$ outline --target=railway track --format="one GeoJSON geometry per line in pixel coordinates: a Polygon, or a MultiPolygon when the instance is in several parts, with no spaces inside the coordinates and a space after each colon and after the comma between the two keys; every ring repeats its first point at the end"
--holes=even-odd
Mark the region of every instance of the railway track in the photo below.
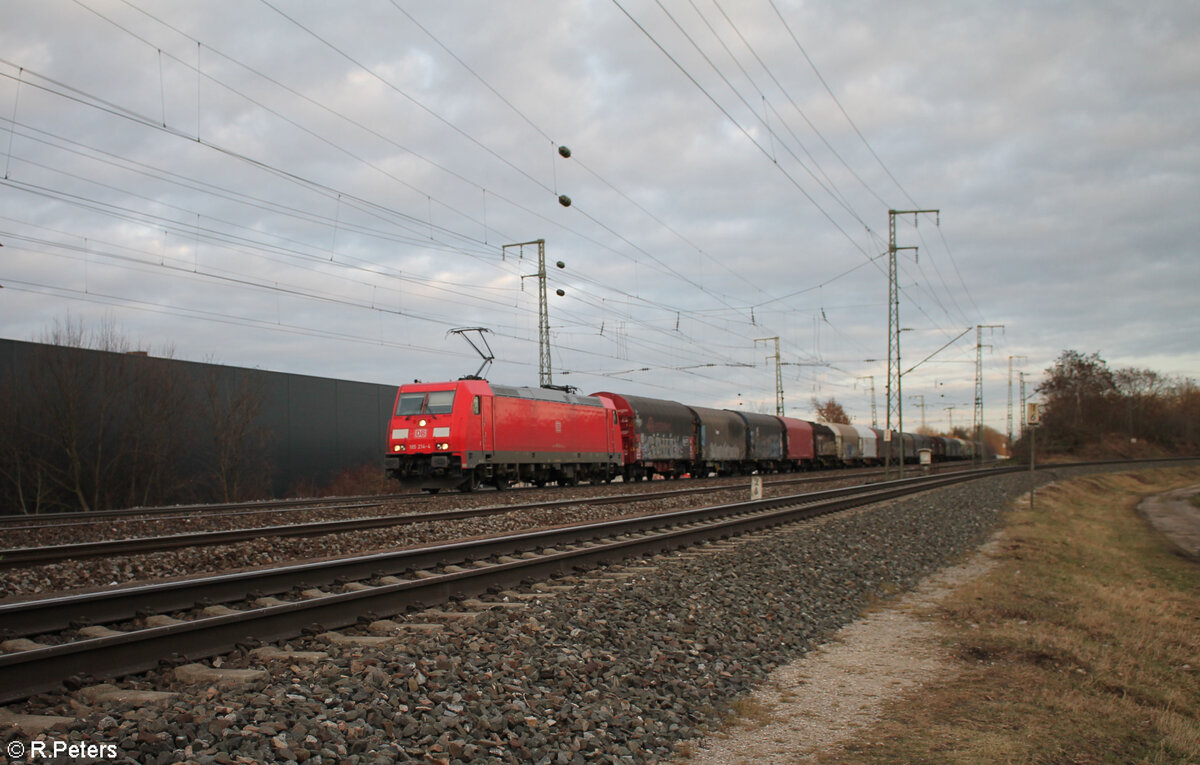
{"type": "Polygon", "coordinates": [[[14,701],[73,682],[81,676],[116,677],[144,671],[183,655],[189,660],[223,654],[240,644],[279,641],[311,629],[330,630],[451,600],[472,597],[532,579],[542,579],[762,529],[1011,470],[1007,468],[899,481],[636,517],[296,565],[57,597],[0,606],[0,622],[7,633],[0,659],[0,704],[14,701]]]}
{"type": "Polygon", "coordinates": [[[351,496],[347,497],[301,498],[228,503],[199,504],[68,512],[56,512],[27,515],[0,516],[0,529],[18,529],[27,527],[85,525],[106,521],[135,518],[139,519],[170,520],[192,517],[197,514],[232,516],[302,511],[334,503],[346,505],[375,506],[392,500],[419,498],[420,494],[403,493],[399,494],[351,496]]]}
{"type": "MultiPolygon", "coordinates": [[[[17,531],[119,524],[127,522],[165,522],[197,518],[224,518],[259,515],[286,515],[333,507],[345,509],[376,507],[395,502],[416,503],[436,502],[451,497],[499,495],[519,496],[523,493],[543,491],[533,486],[509,487],[500,493],[485,488],[474,493],[433,495],[417,492],[405,492],[389,494],[314,498],[298,498],[241,502],[132,508],[96,511],[56,512],[31,515],[0,515],[0,531],[17,531]]],[[[884,470],[876,468],[849,468],[844,470],[818,473],[782,474],[767,477],[785,483],[817,483],[839,480],[849,476],[883,476],[884,470]]],[[[701,485],[710,488],[716,483],[732,480],[742,481],[744,476],[731,479],[704,479],[701,485]]],[[[609,487],[638,487],[646,484],[614,482],[609,487]]],[[[935,466],[935,470],[956,469],[957,463],[944,463],[935,466]]]]}
{"type": "MultiPolygon", "coordinates": [[[[422,523],[459,520],[525,510],[568,507],[582,503],[601,505],[651,501],[710,493],[724,488],[709,484],[679,488],[679,482],[670,482],[671,489],[605,495],[582,498],[576,497],[442,511],[428,511],[289,524],[152,536],[146,536],[63,544],[0,549],[0,569],[52,564],[70,560],[140,554],[185,548],[232,544],[263,538],[284,538],[309,537],[422,523]]],[[[851,474],[842,473],[812,477],[781,477],[767,482],[768,488],[875,477],[883,471],[862,471],[851,474]]],[[[352,502],[321,505],[322,509],[334,511],[381,507],[383,503],[355,498],[352,502]]],[[[9,532],[27,530],[31,527],[10,527],[9,532]]]]}

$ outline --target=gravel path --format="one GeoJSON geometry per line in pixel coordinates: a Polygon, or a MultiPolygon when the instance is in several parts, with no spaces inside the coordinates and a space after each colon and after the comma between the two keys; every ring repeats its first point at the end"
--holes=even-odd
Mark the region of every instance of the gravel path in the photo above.
{"type": "Polygon", "coordinates": [[[1153,497],[1148,497],[1139,504],[1138,511],[1157,531],[1165,535],[1181,553],[1200,562],[1200,508],[1195,503],[1195,497],[1200,496],[1200,484],[1153,497]]]}
{"type": "Polygon", "coordinates": [[[947,680],[956,666],[939,642],[930,615],[937,603],[959,586],[985,574],[994,564],[994,540],[961,564],[942,571],[924,580],[917,589],[841,629],[819,649],[775,670],[741,705],[742,711],[737,724],[702,740],[681,743],[675,762],[690,765],[788,765],[855,739],[862,729],[879,720],[886,704],[906,693],[918,691],[925,684],[947,680]]]}

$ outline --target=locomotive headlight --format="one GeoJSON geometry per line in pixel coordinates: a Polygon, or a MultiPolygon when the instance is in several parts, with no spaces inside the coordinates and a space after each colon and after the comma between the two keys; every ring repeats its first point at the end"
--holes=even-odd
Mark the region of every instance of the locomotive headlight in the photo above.
{"type": "Polygon", "coordinates": [[[437,446],[438,450],[447,451],[451,448],[450,447],[449,443],[444,442],[442,443],[438,443],[437,446]]]}
{"type": "Polygon", "coordinates": [[[420,427],[425,427],[427,424],[427,420],[423,418],[418,421],[419,428],[420,427]]]}
{"type": "Polygon", "coordinates": [[[404,446],[397,444],[393,446],[393,450],[394,452],[398,452],[402,450],[404,446]]]}

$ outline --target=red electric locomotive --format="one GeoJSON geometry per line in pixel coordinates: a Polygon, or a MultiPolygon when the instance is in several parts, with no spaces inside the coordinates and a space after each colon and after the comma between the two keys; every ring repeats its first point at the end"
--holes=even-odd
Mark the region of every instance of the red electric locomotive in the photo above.
{"type": "Polygon", "coordinates": [[[492,385],[485,380],[471,379],[452,382],[407,384],[400,387],[391,424],[385,463],[390,476],[433,493],[443,488],[470,490],[485,483],[502,488],[514,482],[573,484],[585,480],[609,480],[622,472],[623,460],[620,431],[611,401],[541,388],[523,388],[492,385]]]}

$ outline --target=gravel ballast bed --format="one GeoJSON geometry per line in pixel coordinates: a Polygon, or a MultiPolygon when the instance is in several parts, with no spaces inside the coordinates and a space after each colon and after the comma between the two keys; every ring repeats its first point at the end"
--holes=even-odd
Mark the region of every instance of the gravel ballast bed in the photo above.
{"type": "MultiPolygon", "coordinates": [[[[409,639],[385,649],[341,649],[310,639],[291,641],[292,648],[328,650],[330,659],[311,665],[275,665],[267,680],[244,690],[188,689],[166,709],[113,708],[94,711],[58,738],[116,744],[134,761],[377,763],[414,761],[452,763],[489,762],[537,763],[654,762],[670,756],[675,743],[700,736],[717,725],[733,700],[778,666],[799,656],[856,616],[870,599],[905,588],[980,544],[996,529],[1012,500],[1029,489],[1028,475],[991,478],[877,505],[761,536],[712,555],[660,557],[657,570],[605,585],[586,584],[518,611],[490,610],[474,622],[453,623],[440,634],[409,639]]],[[[60,701],[34,699],[28,712],[66,712],[60,701]]],[[[258,666],[236,653],[227,666],[258,666]]],[[[150,678],[156,687],[172,687],[170,678],[150,678]]]]}
{"type": "MultiPolygon", "coordinates": [[[[0,602],[99,586],[111,586],[209,573],[216,574],[244,568],[268,566],[282,562],[320,559],[411,547],[459,539],[516,532],[538,528],[604,520],[744,500],[748,491],[745,485],[734,488],[715,487],[705,495],[692,494],[626,504],[581,504],[571,508],[523,509],[461,520],[409,523],[366,530],[336,532],[310,537],[263,537],[247,542],[185,548],[149,553],[87,558],[42,565],[0,570],[0,602]]],[[[479,496],[452,495],[438,498],[440,510],[486,504],[479,496]]],[[[579,488],[546,493],[554,501],[581,492],[579,488]]],[[[766,496],[784,493],[777,487],[766,496]]]]}
{"type": "MultiPolygon", "coordinates": [[[[471,493],[449,492],[434,496],[417,494],[396,498],[380,498],[377,503],[365,498],[328,498],[327,503],[307,508],[263,509],[259,511],[241,510],[231,513],[202,506],[166,514],[90,520],[89,513],[81,512],[50,520],[45,516],[5,516],[3,520],[26,528],[5,528],[3,546],[9,548],[38,547],[177,534],[196,533],[375,517],[381,517],[566,499],[678,490],[693,488],[744,491],[748,478],[726,478],[601,484],[539,489],[526,488],[499,492],[488,490],[471,493]]],[[[813,491],[835,485],[861,483],[871,477],[851,469],[842,480],[822,481],[813,491]]],[[[768,486],[789,479],[803,481],[806,474],[780,475],[768,477],[768,486]]],[[[795,492],[805,490],[795,483],[780,483],[774,486],[777,491],[795,492]]],[[[837,474],[813,474],[811,480],[833,477],[837,474]]]]}

